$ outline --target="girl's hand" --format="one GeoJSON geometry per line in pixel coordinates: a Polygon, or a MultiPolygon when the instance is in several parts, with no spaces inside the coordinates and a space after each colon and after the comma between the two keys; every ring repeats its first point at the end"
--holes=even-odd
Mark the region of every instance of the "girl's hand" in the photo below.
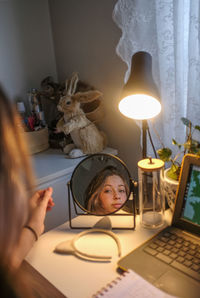
{"type": "Polygon", "coordinates": [[[47,189],[43,190],[39,190],[34,194],[30,200],[30,214],[29,219],[27,225],[31,226],[36,232],[39,237],[44,231],[44,219],[45,221],[46,212],[51,210],[54,205],[53,199],[52,196],[53,191],[52,187],[48,187],[47,189]]]}

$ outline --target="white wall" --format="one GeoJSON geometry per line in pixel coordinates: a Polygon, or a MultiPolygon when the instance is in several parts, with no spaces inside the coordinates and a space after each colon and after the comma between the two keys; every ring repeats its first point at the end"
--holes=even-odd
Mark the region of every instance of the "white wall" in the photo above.
{"type": "Polygon", "coordinates": [[[55,58],[52,39],[51,28],[48,5],[48,0],[5,0],[0,2],[0,82],[6,90],[11,99],[19,97],[26,101],[27,91],[31,88],[38,88],[42,79],[50,74],[57,79],[55,58]]]}
{"type": "Polygon", "coordinates": [[[80,78],[94,86],[103,92],[106,114],[101,126],[108,136],[109,145],[117,149],[121,158],[127,165],[133,178],[137,178],[137,162],[140,158],[140,131],[134,121],[121,115],[117,106],[122,88],[126,66],[116,54],[115,50],[121,35],[121,31],[112,20],[112,13],[116,0],[110,0],[6,0],[0,2],[0,81],[12,99],[19,97],[25,101],[27,97],[27,91],[32,87],[39,88],[41,80],[48,75],[53,76],[55,80],[62,81],[69,77],[73,71],[78,71],[80,78]]]}
{"type": "Polygon", "coordinates": [[[112,13],[116,0],[49,0],[49,4],[52,23],[52,28],[54,43],[57,66],[58,78],[62,81],[71,76],[73,71],[78,71],[80,79],[89,83],[103,92],[106,111],[106,116],[101,125],[101,126],[108,135],[109,145],[118,149],[120,156],[128,166],[134,179],[137,178],[137,162],[140,158],[140,150],[139,129],[133,120],[124,117],[118,110],[117,106],[124,81],[124,76],[126,69],[126,65],[116,54],[115,50],[121,35],[121,31],[115,24],[112,19],[112,13]]]}

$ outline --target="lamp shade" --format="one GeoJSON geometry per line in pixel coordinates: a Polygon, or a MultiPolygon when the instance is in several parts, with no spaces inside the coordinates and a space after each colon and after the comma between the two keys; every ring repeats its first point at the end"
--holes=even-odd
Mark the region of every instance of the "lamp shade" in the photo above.
{"type": "Polygon", "coordinates": [[[161,106],[159,98],[159,94],[156,86],[153,79],[152,72],[152,58],[150,54],[146,52],[137,52],[132,58],[132,63],[130,76],[128,81],[124,87],[122,93],[122,99],[119,104],[119,109],[122,114],[130,118],[135,119],[140,119],[142,120],[152,118],[161,112],[161,106]]]}

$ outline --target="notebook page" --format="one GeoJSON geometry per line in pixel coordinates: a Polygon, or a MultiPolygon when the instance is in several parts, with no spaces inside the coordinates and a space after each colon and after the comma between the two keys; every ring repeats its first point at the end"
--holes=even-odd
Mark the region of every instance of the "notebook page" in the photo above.
{"type": "Polygon", "coordinates": [[[102,297],[107,298],[133,298],[131,297],[138,298],[167,298],[174,297],[164,292],[157,288],[137,274],[134,271],[130,270],[127,272],[122,276],[116,279],[109,284],[94,295],[93,294],[93,298],[98,298],[102,297]]]}

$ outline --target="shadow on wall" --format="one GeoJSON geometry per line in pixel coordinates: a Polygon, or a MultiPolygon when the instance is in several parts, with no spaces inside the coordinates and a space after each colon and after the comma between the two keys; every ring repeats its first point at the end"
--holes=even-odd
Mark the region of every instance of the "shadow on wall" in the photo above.
{"type": "Polygon", "coordinates": [[[22,0],[18,1],[0,1],[0,34],[1,38],[0,53],[0,80],[7,92],[11,98],[18,97],[24,97],[25,101],[27,100],[27,93],[30,88],[38,88],[42,78],[50,74],[56,78],[56,67],[52,41],[51,30],[48,6],[48,1],[31,1],[22,0]]]}
{"type": "Polygon", "coordinates": [[[137,163],[142,157],[142,151],[140,143],[140,136],[141,132],[140,129],[134,120],[125,117],[118,111],[116,106],[115,110],[110,109],[106,111],[105,119],[102,125],[103,129],[105,129],[108,136],[108,141],[110,146],[118,150],[118,157],[124,161],[127,167],[130,172],[131,176],[134,180],[137,180],[138,172],[137,167],[137,163]]]}

